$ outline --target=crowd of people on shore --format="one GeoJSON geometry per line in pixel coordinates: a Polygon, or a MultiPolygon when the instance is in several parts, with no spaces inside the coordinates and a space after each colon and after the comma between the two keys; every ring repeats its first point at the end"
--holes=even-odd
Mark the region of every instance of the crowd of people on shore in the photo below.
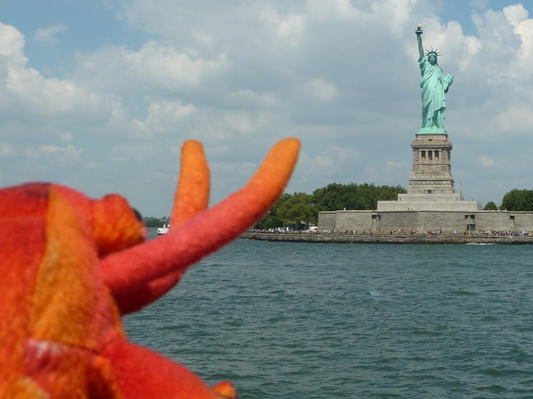
{"type": "Polygon", "coordinates": [[[280,229],[269,229],[267,230],[251,229],[250,232],[276,233],[281,234],[324,234],[347,235],[391,235],[402,236],[406,235],[429,236],[462,236],[485,237],[514,236],[533,237],[533,232],[523,231],[501,230],[471,230],[460,231],[456,230],[452,231],[443,231],[442,229],[425,231],[400,229],[400,230],[381,231],[363,230],[339,230],[335,229],[317,230],[302,230],[280,229]]]}

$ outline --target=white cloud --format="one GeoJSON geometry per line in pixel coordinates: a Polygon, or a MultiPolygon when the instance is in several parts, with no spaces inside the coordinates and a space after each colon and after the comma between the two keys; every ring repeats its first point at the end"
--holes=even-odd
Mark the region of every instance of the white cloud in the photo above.
{"type": "Polygon", "coordinates": [[[62,32],[66,31],[68,29],[65,25],[57,24],[46,28],[40,28],[36,30],[34,38],[36,42],[48,44],[54,44],[58,42],[57,36],[62,32]]]}
{"type": "Polygon", "coordinates": [[[38,112],[53,114],[76,112],[81,109],[88,111],[100,107],[100,99],[95,95],[83,89],[70,80],[61,80],[54,78],[46,79],[36,70],[32,68],[17,68],[13,67],[8,69],[8,75],[5,82],[7,93],[38,112]]]}
{"type": "Polygon", "coordinates": [[[230,66],[227,56],[222,52],[213,58],[202,58],[196,51],[189,49],[180,50],[173,46],[152,40],[146,43],[137,51],[129,49],[123,46],[117,47],[106,47],[91,54],[81,57],[81,62],[76,74],[76,79],[101,91],[117,90],[124,93],[144,91],[145,95],[153,95],[160,96],[187,90],[192,90],[201,85],[205,85],[226,71],[230,66]]]}
{"type": "Polygon", "coordinates": [[[358,19],[367,19],[368,17],[365,12],[362,11],[353,6],[349,0],[308,0],[307,2],[310,14],[316,19],[320,20],[332,18],[337,19],[355,20],[358,19]]]}
{"type": "Polygon", "coordinates": [[[4,123],[15,122],[23,126],[36,123],[43,125],[45,121],[59,124],[67,118],[77,118],[81,121],[87,117],[94,118],[97,114],[104,118],[109,109],[113,108],[111,100],[101,97],[89,89],[82,87],[71,79],[46,78],[36,69],[28,66],[28,60],[24,53],[24,36],[14,27],[0,23],[0,55],[5,56],[0,58],[0,114],[4,123]]]}
{"type": "Polygon", "coordinates": [[[323,180],[324,176],[333,176],[332,182],[344,182],[343,172],[348,169],[351,169],[353,164],[359,161],[360,156],[360,152],[356,149],[352,147],[344,147],[332,144],[328,144],[316,155],[310,155],[305,150],[305,146],[302,150],[297,168],[295,172],[295,176],[304,181],[316,183],[323,180]]]}
{"type": "MultiPolygon", "coordinates": [[[[115,153],[111,161],[112,165],[120,165],[120,169],[127,168],[129,164],[133,163],[140,164],[146,163],[152,160],[157,151],[155,145],[150,141],[134,141],[125,143],[120,146],[120,150],[115,153]]],[[[169,175],[165,172],[161,172],[161,175],[169,175]]],[[[174,162],[174,158],[170,159],[174,162]]]]}
{"type": "Polygon", "coordinates": [[[246,112],[227,112],[224,116],[224,120],[228,127],[241,133],[249,133],[253,132],[256,128],[250,114],[246,112]]]}
{"type": "Polygon", "coordinates": [[[374,19],[382,19],[388,23],[386,24],[390,27],[392,34],[397,34],[403,32],[405,25],[411,18],[414,6],[417,4],[418,0],[385,0],[383,1],[372,2],[372,6],[374,13],[374,19]]]}
{"type": "Polygon", "coordinates": [[[65,159],[79,160],[83,150],[72,145],[68,145],[63,147],[49,144],[44,144],[37,147],[29,147],[25,149],[25,153],[28,157],[35,158],[43,157],[47,158],[52,157],[61,157],[65,159]]]}
{"type": "Polygon", "coordinates": [[[280,101],[275,93],[259,93],[249,89],[238,89],[231,93],[229,98],[233,101],[244,106],[255,107],[264,107],[268,109],[276,106],[280,101]]]}
{"type": "Polygon", "coordinates": [[[313,79],[309,81],[309,85],[311,90],[312,95],[316,98],[323,101],[330,101],[335,98],[337,94],[337,90],[333,84],[329,83],[323,79],[317,78],[318,79],[313,79]]]}
{"type": "Polygon", "coordinates": [[[524,8],[522,4],[518,4],[516,5],[508,6],[503,9],[503,13],[510,23],[514,26],[518,26],[522,22],[527,19],[528,15],[528,11],[524,8]]]}
{"type": "Polygon", "coordinates": [[[405,179],[406,175],[405,171],[410,170],[410,165],[404,161],[388,160],[381,164],[371,167],[365,167],[360,174],[364,181],[376,184],[399,185],[406,187],[408,185],[408,181],[402,181],[402,177],[405,179]]]}
{"type": "Polygon", "coordinates": [[[526,132],[531,131],[533,124],[533,114],[531,111],[531,103],[522,104],[524,103],[515,102],[514,104],[507,104],[505,108],[500,109],[494,119],[496,122],[499,129],[508,133],[519,132],[526,132]]]}
{"type": "Polygon", "coordinates": [[[23,55],[23,49],[25,44],[24,37],[21,32],[12,26],[0,23],[0,55],[2,55],[10,58],[11,60],[19,62],[26,62],[26,59],[23,55]]]}
{"type": "Polygon", "coordinates": [[[279,13],[274,6],[265,6],[259,7],[259,17],[263,22],[272,27],[275,34],[278,38],[287,42],[291,46],[297,46],[304,32],[305,24],[305,20],[304,16],[292,13],[284,15],[279,13]]]}
{"type": "Polygon", "coordinates": [[[385,170],[390,171],[394,171],[398,169],[399,168],[403,168],[407,166],[407,163],[405,162],[396,162],[391,160],[387,160],[385,164],[385,170]]]}
{"type": "Polygon", "coordinates": [[[184,105],[179,101],[165,101],[163,102],[153,103],[148,106],[148,115],[144,121],[136,121],[136,126],[142,134],[149,134],[167,133],[175,131],[181,121],[187,118],[195,111],[195,107],[189,103],[184,105]]]}
{"type": "Polygon", "coordinates": [[[491,157],[486,155],[478,155],[477,158],[477,162],[480,166],[484,168],[488,168],[492,167],[496,165],[496,161],[491,157]]]}
{"type": "Polygon", "coordinates": [[[355,3],[349,0],[308,0],[307,2],[309,13],[314,19],[320,21],[324,20],[341,21],[345,21],[354,24],[360,24],[370,26],[379,26],[394,34],[401,33],[404,29],[406,24],[412,17],[413,9],[419,0],[382,0],[376,1],[355,3]]]}
{"type": "Polygon", "coordinates": [[[193,86],[199,84],[204,76],[215,73],[228,66],[225,54],[220,54],[218,58],[213,60],[205,60],[200,58],[193,52],[180,52],[171,46],[162,45],[154,41],[147,43],[139,52],[124,50],[121,52],[122,60],[127,67],[137,75],[140,81],[143,81],[163,87],[178,88],[185,86],[193,86]]]}
{"type": "Polygon", "coordinates": [[[11,156],[15,155],[15,150],[13,145],[4,143],[0,143],[0,157],[4,157],[11,156]]]}
{"type": "Polygon", "coordinates": [[[271,123],[271,116],[267,113],[262,113],[258,114],[244,111],[233,111],[229,112],[224,112],[223,118],[228,130],[244,134],[248,134],[259,131],[267,126],[271,123]]]}
{"type": "Polygon", "coordinates": [[[530,67],[533,60],[533,19],[528,18],[529,12],[520,4],[506,7],[503,10],[504,15],[514,28],[515,33],[520,36],[520,42],[521,40],[520,48],[517,54],[518,61],[523,66],[530,67]]]}
{"type": "Polygon", "coordinates": [[[65,133],[60,134],[60,136],[59,136],[62,141],[70,141],[74,138],[73,137],[72,133],[68,132],[63,132],[65,133]]]}

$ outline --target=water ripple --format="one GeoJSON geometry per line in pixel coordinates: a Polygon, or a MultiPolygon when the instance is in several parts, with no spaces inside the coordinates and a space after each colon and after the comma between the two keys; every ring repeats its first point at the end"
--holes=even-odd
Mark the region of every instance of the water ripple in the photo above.
{"type": "Polygon", "coordinates": [[[124,319],[128,334],[133,341],[150,347],[186,365],[210,383],[228,379],[234,382],[243,398],[343,398],[533,398],[533,265],[530,247],[498,246],[350,245],[259,242],[240,240],[191,269],[176,288],[155,304],[124,319]]]}

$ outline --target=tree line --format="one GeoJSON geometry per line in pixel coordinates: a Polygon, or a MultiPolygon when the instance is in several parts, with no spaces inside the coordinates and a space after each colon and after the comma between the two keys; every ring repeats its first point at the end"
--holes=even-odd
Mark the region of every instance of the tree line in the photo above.
{"type": "Polygon", "coordinates": [[[345,209],[369,210],[376,209],[378,200],[396,200],[399,193],[407,192],[403,187],[386,185],[378,186],[371,184],[345,184],[331,183],[325,187],[314,190],[312,194],[303,193],[283,194],[280,198],[255,227],[259,229],[268,229],[289,226],[296,229],[302,228],[310,224],[317,224],[318,218],[318,212],[345,209]]]}
{"type": "MultiPolygon", "coordinates": [[[[259,229],[267,229],[287,226],[298,228],[311,224],[317,224],[319,211],[330,211],[346,209],[355,210],[373,210],[377,208],[377,200],[396,200],[399,193],[407,193],[402,186],[390,186],[386,185],[378,186],[371,184],[342,184],[332,183],[325,187],[317,189],[311,194],[303,193],[283,194],[271,209],[255,227],[259,229]]],[[[519,189],[514,189],[505,194],[499,207],[492,201],[488,202],[483,209],[488,210],[533,211],[533,190],[519,189]]]]}
{"type": "Polygon", "coordinates": [[[513,189],[505,194],[502,200],[501,204],[500,209],[504,210],[515,211],[533,211],[533,190],[521,189],[513,189]]]}
{"type": "MultiPolygon", "coordinates": [[[[378,186],[371,184],[345,184],[331,183],[325,187],[314,190],[312,194],[297,192],[293,194],[283,194],[268,212],[254,227],[260,229],[266,229],[290,226],[298,228],[311,224],[317,224],[319,211],[331,211],[344,209],[359,210],[371,210],[376,209],[378,200],[396,200],[399,193],[407,193],[402,186],[390,186],[386,185],[378,186]]],[[[513,189],[505,194],[499,207],[493,201],[489,201],[483,209],[488,210],[533,211],[533,190],[519,189],[513,189]]],[[[169,222],[169,218],[144,217],[146,227],[160,227],[169,222]]]]}
{"type": "Polygon", "coordinates": [[[505,194],[499,207],[492,201],[487,202],[487,203],[483,209],[486,210],[497,210],[520,211],[533,211],[533,190],[521,189],[513,189],[505,194]]]}

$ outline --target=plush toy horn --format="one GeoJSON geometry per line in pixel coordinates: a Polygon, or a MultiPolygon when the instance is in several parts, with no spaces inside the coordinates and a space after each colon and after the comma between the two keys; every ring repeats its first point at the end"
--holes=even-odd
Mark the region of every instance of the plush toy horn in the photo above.
{"type": "MultiPolygon", "coordinates": [[[[209,199],[209,169],[201,143],[195,140],[187,140],[182,147],[181,156],[180,174],[171,216],[170,231],[174,230],[207,208],[209,199]]],[[[119,306],[122,314],[137,310],[149,303],[153,302],[170,290],[180,279],[183,274],[182,270],[178,271],[148,282],[136,289],[134,293],[128,294],[127,301],[121,300],[119,306]]]]}
{"type": "Polygon", "coordinates": [[[234,193],[212,208],[205,210],[209,188],[209,174],[201,146],[196,141],[186,145],[182,154],[182,169],[180,173],[180,184],[176,194],[171,220],[172,230],[166,235],[104,258],[101,263],[101,269],[105,280],[122,313],[132,312],[152,302],[161,296],[176,283],[189,266],[237,237],[260,218],[276,201],[289,179],[297,160],[300,143],[298,139],[290,138],[278,142],[271,150],[256,173],[244,188],[234,193]]]}

